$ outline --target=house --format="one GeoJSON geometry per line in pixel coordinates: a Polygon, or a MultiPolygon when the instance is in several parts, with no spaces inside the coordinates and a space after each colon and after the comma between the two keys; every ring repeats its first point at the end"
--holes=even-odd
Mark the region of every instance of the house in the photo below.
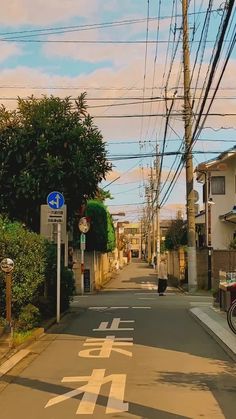
{"type": "Polygon", "coordinates": [[[141,223],[131,223],[131,222],[125,226],[124,229],[124,235],[127,241],[127,250],[131,252],[131,256],[133,257],[137,257],[141,258],[141,223]]]}
{"type": "Polygon", "coordinates": [[[197,243],[199,247],[209,247],[216,249],[224,250],[229,249],[230,244],[236,237],[236,145],[234,147],[221,153],[215,158],[199,164],[195,170],[197,177],[197,181],[203,183],[203,200],[205,209],[196,216],[197,243]]]}

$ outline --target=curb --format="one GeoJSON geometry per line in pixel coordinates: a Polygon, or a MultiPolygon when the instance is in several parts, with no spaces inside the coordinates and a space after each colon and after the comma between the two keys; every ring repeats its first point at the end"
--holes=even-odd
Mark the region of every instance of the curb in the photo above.
{"type": "Polygon", "coordinates": [[[236,363],[236,350],[235,339],[230,332],[225,329],[219,324],[214,320],[210,318],[207,314],[202,312],[199,308],[196,307],[189,310],[190,315],[216,340],[221,347],[231,358],[236,363]]]}
{"type": "MultiPolygon", "coordinates": [[[[21,344],[15,347],[9,347],[9,351],[5,353],[0,360],[0,377],[1,377],[11,370],[15,365],[30,353],[30,350],[25,349],[32,343],[40,339],[48,329],[56,323],[56,317],[46,322],[44,327],[42,327],[35,329],[31,336],[30,336],[21,344]]],[[[61,319],[71,312],[68,310],[61,314],[61,319]]]]}

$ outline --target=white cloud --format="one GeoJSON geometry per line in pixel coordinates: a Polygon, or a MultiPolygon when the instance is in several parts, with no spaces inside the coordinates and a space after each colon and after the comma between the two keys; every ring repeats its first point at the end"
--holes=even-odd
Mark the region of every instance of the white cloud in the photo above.
{"type": "Polygon", "coordinates": [[[1,43],[1,49],[0,58],[0,62],[2,62],[13,56],[21,55],[22,53],[22,49],[18,46],[16,44],[10,43],[1,43]]]}
{"type": "MultiPolygon", "coordinates": [[[[69,19],[77,17],[88,18],[94,18],[97,22],[97,17],[100,13],[105,11],[110,8],[110,0],[32,0],[12,0],[10,1],[2,1],[1,5],[0,24],[12,26],[17,25],[44,25],[65,21],[69,19]]],[[[115,8],[115,4],[113,1],[113,5],[115,8]]]]}

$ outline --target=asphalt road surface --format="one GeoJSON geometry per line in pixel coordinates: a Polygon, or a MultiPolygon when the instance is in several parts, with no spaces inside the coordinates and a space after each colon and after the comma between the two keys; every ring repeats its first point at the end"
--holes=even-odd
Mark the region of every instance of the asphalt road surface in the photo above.
{"type": "Polygon", "coordinates": [[[189,306],[205,304],[209,297],[190,296],[184,295],[177,290],[169,288],[165,297],[157,296],[154,272],[143,264],[136,262],[123,270],[115,280],[111,282],[105,291],[96,295],[77,296],[72,305],[72,312],[63,318],[60,325],[53,328],[39,341],[30,347],[31,353],[0,381],[0,419],[71,419],[92,417],[97,419],[106,418],[130,418],[169,419],[196,418],[217,419],[223,418],[234,419],[236,415],[236,377],[234,364],[221,348],[189,314],[189,306]]]}

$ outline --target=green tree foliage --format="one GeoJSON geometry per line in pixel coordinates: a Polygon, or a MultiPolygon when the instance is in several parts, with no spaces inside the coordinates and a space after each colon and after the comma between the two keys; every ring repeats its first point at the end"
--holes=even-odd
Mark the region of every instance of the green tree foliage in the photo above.
{"type": "Polygon", "coordinates": [[[74,103],[70,98],[44,97],[40,100],[31,97],[25,100],[19,98],[17,110],[9,111],[4,107],[0,107],[0,204],[1,212],[7,214],[12,219],[20,220],[35,231],[39,231],[39,217],[40,205],[46,203],[46,198],[49,192],[57,190],[64,194],[66,204],[67,204],[69,220],[72,222],[82,203],[88,198],[92,198],[97,194],[98,185],[105,177],[111,167],[107,160],[105,145],[100,132],[94,124],[92,119],[87,113],[84,93],[74,103]]]}
{"type": "Polygon", "coordinates": [[[115,249],[115,231],[113,223],[112,218],[105,205],[101,201],[95,200],[89,200],[87,204],[85,212],[85,216],[90,218],[91,226],[89,231],[86,235],[86,250],[91,251],[95,250],[103,252],[109,252],[115,249]]]}
{"type": "Polygon", "coordinates": [[[165,248],[168,250],[173,250],[177,249],[181,246],[183,246],[187,244],[187,229],[185,223],[180,219],[176,219],[178,220],[173,220],[173,221],[170,227],[167,232],[165,239],[165,248]]]}
{"type": "MultiPolygon", "coordinates": [[[[31,316],[37,320],[39,318],[33,314],[37,313],[36,308],[32,308],[29,304],[38,307],[43,318],[55,316],[56,310],[56,246],[48,242],[43,238],[37,234],[29,231],[22,226],[19,222],[10,222],[7,218],[0,217],[0,261],[5,257],[10,257],[14,262],[14,267],[12,285],[12,305],[13,317],[21,322],[24,317],[31,316]]],[[[74,291],[74,282],[72,272],[62,266],[61,275],[61,311],[66,310],[74,291]]],[[[0,316],[5,317],[5,308],[6,304],[5,295],[5,274],[0,270],[0,316]]]]}
{"type": "MultiPolygon", "coordinates": [[[[44,281],[45,267],[46,260],[45,245],[44,239],[35,233],[29,232],[19,223],[13,223],[4,218],[0,217],[0,258],[9,257],[14,261],[15,266],[14,266],[12,286],[12,306],[13,314],[17,317],[22,307],[23,307],[30,303],[36,304],[35,303],[39,296],[41,287],[44,281]]],[[[0,311],[5,310],[5,275],[1,270],[0,275],[0,311]]]]}
{"type": "Polygon", "coordinates": [[[28,306],[23,307],[19,315],[18,320],[15,324],[15,327],[17,331],[25,331],[30,330],[38,326],[40,322],[41,317],[40,316],[40,312],[38,308],[31,304],[26,305],[28,306]]]}

